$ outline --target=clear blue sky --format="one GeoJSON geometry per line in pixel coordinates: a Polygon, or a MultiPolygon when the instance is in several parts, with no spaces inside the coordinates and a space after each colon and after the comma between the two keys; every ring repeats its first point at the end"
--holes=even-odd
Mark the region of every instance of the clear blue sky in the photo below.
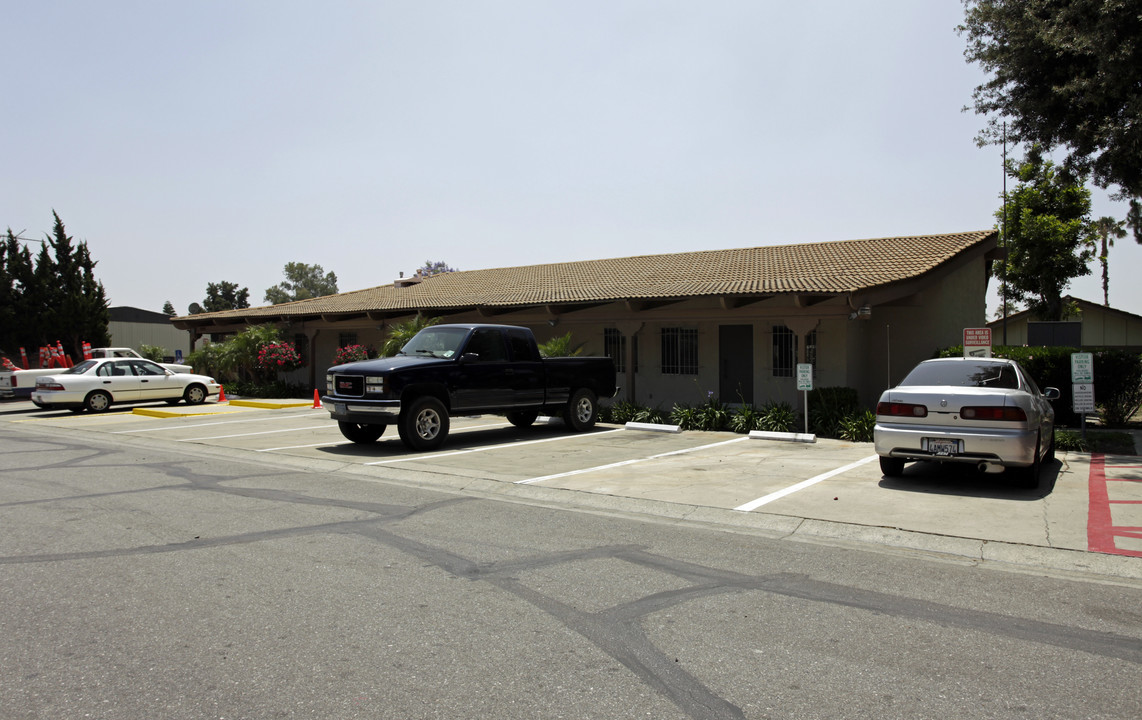
{"type": "MultiPolygon", "coordinates": [[[[974,230],[992,227],[1002,185],[1000,149],[974,146],[982,118],[961,110],[984,75],[964,61],[960,0],[853,2],[848,0],[680,2],[675,0],[218,2],[0,0],[5,47],[0,120],[0,224],[37,240],[50,230],[54,208],[77,240],[87,240],[111,303],[160,310],[169,299],[180,314],[204,297],[207,283],[225,280],[247,287],[256,306],[290,261],[316,264],[336,273],[342,292],[383,284],[432,260],[472,269],[658,253],[974,230]]],[[[1142,315],[1142,286],[1128,275],[1142,265],[1142,248],[1128,237],[1111,250],[1111,304],[1142,315]]],[[[1098,263],[1091,276],[1073,283],[1071,293],[1101,303],[1098,263]]],[[[1095,189],[1095,213],[1124,217],[1126,208],[1095,189]]]]}

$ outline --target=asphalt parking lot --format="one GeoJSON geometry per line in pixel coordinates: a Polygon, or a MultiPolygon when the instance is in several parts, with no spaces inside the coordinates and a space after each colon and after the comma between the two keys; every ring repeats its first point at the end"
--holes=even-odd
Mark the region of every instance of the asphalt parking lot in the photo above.
{"type": "Polygon", "coordinates": [[[1142,457],[1059,452],[1057,461],[1044,468],[1039,489],[1021,489],[1001,476],[923,463],[909,465],[904,478],[883,478],[871,444],[828,440],[806,443],[760,440],[730,433],[669,433],[602,425],[585,434],[567,433],[558,420],[518,430],[500,416],[453,417],[451,437],[439,452],[410,453],[391,429],[374,445],[356,445],[344,439],[326,411],[303,401],[261,401],[248,404],[238,400],[193,407],[165,405],[118,407],[99,415],[37,410],[29,401],[0,404],[0,421],[37,433],[47,429],[103,435],[120,442],[183,445],[193,452],[260,458],[264,463],[370,476],[382,481],[413,482],[466,492],[515,496],[525,501],[573,505],[606,512],[639,513],[820,541],[865,543],[1064,571],[1091,572],[1142,578],[1142,457]]]}

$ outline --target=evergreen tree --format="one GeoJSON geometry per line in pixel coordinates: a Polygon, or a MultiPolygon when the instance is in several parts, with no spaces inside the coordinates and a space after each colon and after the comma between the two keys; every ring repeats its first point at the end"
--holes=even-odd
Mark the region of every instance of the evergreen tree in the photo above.
{"type": "Polygon", "coordinates": [[[173,305],[168,299],[164,304],[162,311],[162,313],[168,316],[172,317],[176,315],[176,312],[173,305]]]}
{"type": "Polygon", "coordinates": [[[10,229],[2,247],[3,272],[0,276],[0,293],[4,307],[0,312],[0,346],[14,354],[23,346],[32,357],[40,346],[63,342],[66,351],[74,357],[81,356],[83,340],[99,346],[108,344],[108,305],[103,285],[95,278],[93,261],[86,243],[74,244],[58,214],[54,213],[54,230],[41,245],[34,261],[28,248],[20,246],[10,229]]]}
{"type": "Polygon", "coordinates": [[[248,299],[249,293],[248,287],[239,289],[236,283],[222,281],[218,283],[208,283],[207,290],[207,296],[204,300],[202,306],[205,312],[213,312],[250,307],[248,299]]]}

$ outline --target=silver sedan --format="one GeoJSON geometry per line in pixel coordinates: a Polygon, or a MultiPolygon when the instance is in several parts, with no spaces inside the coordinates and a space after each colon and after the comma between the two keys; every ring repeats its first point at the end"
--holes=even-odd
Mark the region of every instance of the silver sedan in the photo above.
{"type": "Polygon", "coordinates": [[[913,369],[898,386],[884,392],[877,406],[874,438],[882,472],[887,476],[901,475],[906,461],[919,460],[973,464],[985,472],[1002,472],[1009,467],[1026,486],[1037,487],[1041,463],[1054,459],[1054,410],[1049,401],[1059,398],[1059,390],[1048,387],[1042,393],[1021,366],[1013,360],[985,358],[944,358],[922,362],[913,369]]]}

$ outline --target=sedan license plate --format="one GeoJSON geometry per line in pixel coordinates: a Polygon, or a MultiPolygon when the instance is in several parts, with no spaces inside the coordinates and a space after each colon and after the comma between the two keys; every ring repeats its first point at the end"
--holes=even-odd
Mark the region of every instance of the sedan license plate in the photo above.
{"type": "Polygon", "coordinates": [[[944,456],[949,457],[956,454],[959,448],[959,441],[955,440],[937,439],[928,439],[928,451],[934,455],[939,456],[944,456]]]}

